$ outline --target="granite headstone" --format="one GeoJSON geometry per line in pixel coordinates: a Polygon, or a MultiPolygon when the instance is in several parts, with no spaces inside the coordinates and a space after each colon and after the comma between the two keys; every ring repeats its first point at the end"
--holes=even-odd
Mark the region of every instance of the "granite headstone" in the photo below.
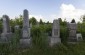
{"type": "Polygon", "coordinates": [[[28,14],[29,16],[28,11],[28,10],[25,9],[23,13],[23,27],[22,32],[22,36],[20,40],[20,43],[21,47],[25,47],[23,48],[27,47],[30,47],[31,43],[30,31],[29,18],[28,14]]]}
{"type": "Polygon", "coordinates": [[[3,31],[1,35],[1,40],[3,43],[10,42],[12,36],[12,32],[10,31],[9,18],[7,15],[3,15],[3,31]]]}
{"type": "Polygon", "coordinates": [[[73,44],[77,42],[76,29],[77,31],[77,24],[75,23],[68,23],[68,33],[69,31],[68,43],[73,43],[73,44]]]}
{"type": "Polygon", "coordinates": [[[52,32],[52,37],[50,37],[50,46],[52,46],[56,44],[61,43],[60,34],[60,27],[59,20],[55,20],[53,21],[52,32]]]}

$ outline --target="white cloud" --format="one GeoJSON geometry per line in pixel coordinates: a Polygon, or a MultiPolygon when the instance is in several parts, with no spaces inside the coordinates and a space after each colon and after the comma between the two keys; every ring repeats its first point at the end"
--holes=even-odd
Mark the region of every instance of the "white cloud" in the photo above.
{"type": "Polygon", "coordinates": [[[60,8],[60,12],[59,15],[55,14],[50,15],[46,16],[38,15],[29,15],[30,19],[31,17],[35,17],[38,21],[41,19],[45,22],[49,21],[52,22],[53,22],[53,20],[61,17],[63,20],[66,18],[66,20],[70,22],[73,18],[77,21],[81,21],[80,20],[81,15],[84,15],[85,14],[85,10],[83,9],[77,9],[74,5],[70,4],[63,4],[65,3],[61,4],[60,8]]]}
{"type": "Polygon", "coordinates": [[[60,12],[59,15],[54,14],[50,15],[48,16],[50,17],[46,17],[50,19],[47,20],[44,16],[40,15],[30,15],[30,17],[34,17],[39,21],[41,19],[46,22],[47,21],[53,22],[54,19],[61,18],[64,20],[65,19],[70,22],[72,22],[70,21],[74,18],[76,21],[76,22],[80,21],[80,17],[85,14],[85,10],[83,9],[77,9],[74,5],[70,4],[63,4],[65,3],[61,4],[60,8],[60,12]]]}
{"type": "Polygon", "coordinates": [[[59,16],[59,17],[64,18],[66,18],[67,21],[71,21],[73,18],[77,21],[79,21],[82,14],[83,16],[85,14],[85,10],[81,9],[79,9],[75,8],[72,4],[62,4],[60,8],[61,10],[59,16]]]}

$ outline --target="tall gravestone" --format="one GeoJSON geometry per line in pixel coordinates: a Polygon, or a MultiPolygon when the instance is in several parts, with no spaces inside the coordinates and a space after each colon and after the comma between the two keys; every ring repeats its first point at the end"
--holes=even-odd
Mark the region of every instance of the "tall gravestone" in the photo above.
{"type": "Polygon", "coordinates": [[[50,39],[50,46],[52,46],[56,44],[61,43],[60,34],[60,27],[59,20],[54,20],[53,22],[52,33],[52,37],[50,39]]]}
{"type": "Polygon", "coordinates": [[[21,47],[28,47],[32,44],[31,43],[30,31],[29,18],[28,14],[29,16],[28,11],[28,10],[25,9],[23,13],[23,25],[22,34],[22,38],[20,40],[21,47]]]}
{"type": "Polygon", "coordinates": [[[3,15],[3,33],[1,35],[1,39],[3,42],[7,42],[10,41],[12,33],[11,34],[9,22],[9,17],[7,15],[3,15]]]}
{"type": "Polygon", "coordinates": [[[76,31],[77,29],[77,24],[75,23],[68,23],[68,33],[69,31],[68,43],[76,43],[77,41],[76,31]]]}

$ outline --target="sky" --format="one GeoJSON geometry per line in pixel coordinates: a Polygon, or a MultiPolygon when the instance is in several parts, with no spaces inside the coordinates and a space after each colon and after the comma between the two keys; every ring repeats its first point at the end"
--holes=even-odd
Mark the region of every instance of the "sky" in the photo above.
{"type": "Polygon", "coordinates": [[[30,17],[34,17],[39,21],[41,19],[46,22],[48,21],[53,22],[54,19],[63,18],[61,19],[65,20],[69,22],[74,18],[76,21],[76,22],[80,21],[80,17],[85,14],[85,0],[0,0],[0,17],[2,17],[2,15],[6,14],[12,19],[16,18],[14,17],[19,17],[20,14],[23,15],[23,10],[26,9],[29,11],[29,17],[32,18],[30,17]]]}

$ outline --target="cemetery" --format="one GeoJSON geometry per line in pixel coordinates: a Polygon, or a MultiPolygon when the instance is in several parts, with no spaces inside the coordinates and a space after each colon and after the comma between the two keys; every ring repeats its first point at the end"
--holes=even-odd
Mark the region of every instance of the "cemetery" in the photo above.
{"type": "Polygon", "coordinates": [[[29,12],[31,12],[26,9],[23,10],[23,15],[19,15],[21,16],[14,19],[9,19],[11,18],[7,15],[3,15],[1,19],[0,20],[0,55],[85,55],[85,22],[80,23],[76,23],[76,20],[73,19],[70,23],[64,20],[63,22],[61,18],[54,19],[53,22],[54,23],[48,22],[50,21],[46,22],[43,22],[43,20],[41,20],[38,22],[35,17],[29,18],[29,12]]]}

